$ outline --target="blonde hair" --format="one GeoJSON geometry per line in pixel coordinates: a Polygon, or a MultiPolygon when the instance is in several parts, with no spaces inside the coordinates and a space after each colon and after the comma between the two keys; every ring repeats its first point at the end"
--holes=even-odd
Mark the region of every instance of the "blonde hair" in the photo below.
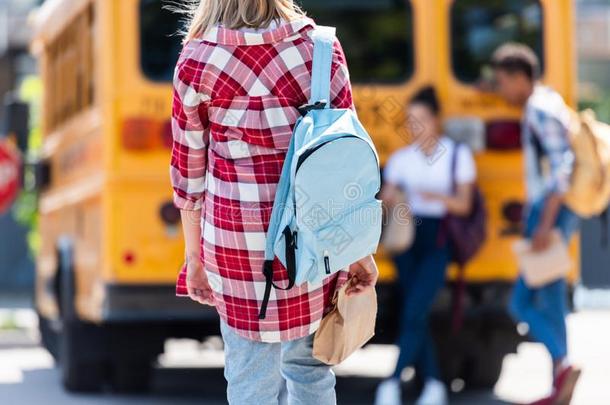
{"type": "Polygon", "coordinates": [[[168,9],[186,15],[186,29],[183,33],[185,41],[205,35],[215,24],[219,23],[230,29],[267,27],[273,20],[283,19],[288,21],[305,16],[305,12],[291,0],[185,0],[181,4],[174,2],[168,9]]]}

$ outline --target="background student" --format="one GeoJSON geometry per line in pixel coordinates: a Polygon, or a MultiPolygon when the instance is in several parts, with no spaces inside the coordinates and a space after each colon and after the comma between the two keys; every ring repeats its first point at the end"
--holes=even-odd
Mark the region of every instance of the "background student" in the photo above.
{"type": "MultiPolygon", "coordinates": [[[[508,103],[524,108],[522,123],[522,144],[524,149],[527,196],[527,206],[525,220],[525,237],[530,238],[534,251],[543,251],[550,245],[552,228],[558,228],[566,243],[578,226],[578,217],[562,203],[562,195],[569,187],[574,160],[568,136],[569,111],[562,97],[550,88],[538,83],[540,65],[536,54],[528,46],[517,44],[505,44],[493,54],[492,63],[497,91],[508,103]],[[543,159],[549,165],[542,165],[543,159]]],[[[536,404],[568,404],[581,371],[570,365],[567,357],[567,345],[565,316],[567,312],[567,284],[564,278],[540,288],[530,288],[520,276],[515,285],[509,309],[517,321],[528,323],[531,337],[545,345],[553,361],[553,390],[552,395],[536,404]]]]}
{"type": "Polygon", "coordinates": [[[377,388],[376,405],[388,405],[401,404],[400,393],[400,376],[404,368],[413,365],[425,384],[422,392],[416,403],[420,405],[442,405],[448,403],[446,386],[441,382],[441,377],[435,354],[434,342],[429,332],[428,320],[431,308],[437,294],[444,285],[449,256],[449,248],[442,230],[443,219],[447,214],[466,215],[471,211],[476,170],[472,153],[466,145],[459,145],[456,166],[457,193],[452,194],[451,190],[453,178],[451,164],[457,144],[441,132],[440,107],[435,90],[431,86],[418,91],[408,105],[408,117],[424,129],[416,135],[412,144],[397,151],[390,158],[384,170],[384,184],[381,197],[387,204],[399,204],[399,190],[404,191],[416,225],[414,243],[407,251],[393,258],[399,273],[401,309],[400,333],[398,343],[400,352],[394,373],[377,388]]]}

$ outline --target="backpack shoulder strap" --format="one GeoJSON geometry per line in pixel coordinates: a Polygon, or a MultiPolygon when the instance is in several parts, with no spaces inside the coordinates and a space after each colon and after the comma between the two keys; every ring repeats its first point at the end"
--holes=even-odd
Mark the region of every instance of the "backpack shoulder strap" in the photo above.
{"type": "Polygon", "coordinates": [[[451,170],[451,191],[454,195],[457,191],[457,173],[456,175],[457,169],[459,149],[462,144],[458,141],[454,141],[454,147],[452,155],[450,170],[451,170]]]}
{"type": "Polygon", "coordinates": [[[311,91],[310,104],[314,104],[316,101],[326,100],[326,108],[330,108],[330,100],[331,71],[333,52],[333,47],[335,39],[336,28],[327,26],[317,26],[312,33],[312,38],[314,42],[311,91]]]}
{"type": "MultiPolygon", "coordinates": [[[[266,235],[265,258],[263,265],[263,273],[265,277],[265,290],[258,319],[265,319],[268,304],[272,287],[280,288],[273,283],[273,276],[274,244],[279,233],[283,231],[286,241],[286,255],[289,283],[287,287],[282,289],[290,289],[294,284],[296,268],[292,235],[287,228],[280,230],[281,221],[285,214],[285,210],[290,209],[288,201],[294,191],[291,184],[291,169],[295,151],[295,138],[293,134],[286,154],[277,188],[271,216],[266,235]]],[[[317,26],[312,33],[314,44],[310,106],[325,99],[326,104],[325,108],[330,108],[330,88],[333,48],[336,32],[335,27],[317,26]]]]}
{"type": "MultiPolygon", "coordinates": [[[[268,304],[270,297],[272,287],[278,288],[273,282],[273,263],[275,255],[274,250],[274,245],[280,229],[280,223],[284,215],[284,211],[289,208],[287,204],[291,190],[290,178],[291,178],[290,172],[294,155],[294,136],[292,136],[290,142],[285,158],[276,192],[270,220],[266,234],[265,251],[262,272],[265,277],[265,288],[258,319],[265,319],[268,304]]],[[[293,288],[295,276],[295,262],[294,251],[290,251],[294,246],[288,246],[288,239],[290,235],[285,234],[286,239],[287,258],[291,263],[288,267],[288,271],[290,280],[289,285],[285,289],[293,288]]]]}
{"type": "Polygon", "coordinates": [[[277,187],[273,206],[269,224],[266,235],[265,256],[265,261],[273,261],[275,255],[274,252],[274,245],[276,236],[281,230],[279,229],[281,220],[285,209],[290,208],[287,206],[291,187],[290,183],[291,175],[290,171],[294,154],[294,136],[292,136],[289,145],[285,158],[277,187]]]}

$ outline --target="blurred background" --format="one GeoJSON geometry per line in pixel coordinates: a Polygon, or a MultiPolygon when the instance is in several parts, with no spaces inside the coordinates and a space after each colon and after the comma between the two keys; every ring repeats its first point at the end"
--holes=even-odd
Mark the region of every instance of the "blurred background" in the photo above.
{"type": "MultiPolygon", "coordinates": [[[[179,214],[173,206],[167,169],[170,155],[171,78],[180,47],[181,18],[164,9],[162,0],[0,0],[0,301],[0,402],[20,404],[224,403],[223,355],[215,311],[174,296],[174,283],[184,257],[179,214]]],[[[528,341],[526,325],[515,325],[506,313],[506,301],[517,272],[510,246],[518,235],[524,191],[520,144],[519,113],[486,90],[489,56],[502,42],[515,41],[531,45],[543,62],[543,81],[559,91],[572,107],[594,109],[601,121],[610,122],[610,0],[303,0],[298,3],[321,24],[336,25],[350,66],[358,112],[378,147],[383,165],[391,152],[410,142],[413,126],[403,113],[408,99],[422,84],[435,84],[442,99],[446,134],[469,144],[476,155],[481,187],[488,203],[490,237],[479,256],[466,270],[467,294],[464,326],[458,335],[450,333],[451,299],[456,269],[452,269],[446,287],[436,303],[432,325],[445,378],[453,391],[452,404],[522,404],[548,394],[551,366],[543,347],[528,341]]],[[[571,356],[585,371],[572,403],[584,405],[610,405],[606,382],[610,367],[610,280],[607,220],[595,218],[585,221],[571,247],[576,265],[570,276],[573,311],[569,318],[571,356]]],[[[371,404],[376,384],[391,372],[397,353],[394,345],[398,310],[393,265],[380,250],[380,315],[375,340],[336,369],[339,404],[371,404]]],[[[413,398],[419,382],[408,369],[404,374],[406,399],[413,398]]]]}

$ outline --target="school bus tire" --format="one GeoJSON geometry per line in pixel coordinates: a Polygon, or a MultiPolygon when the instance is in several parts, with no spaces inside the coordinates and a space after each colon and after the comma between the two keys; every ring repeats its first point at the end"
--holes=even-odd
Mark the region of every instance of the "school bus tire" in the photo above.
{"type": "Polygon", "coordinates": [[[110,383],[114,391],[127,393],[144,392],[149,390],[152,377],[153,367],[158,355],[164,351],[165,334],[162,326],[144,323],[134,323],[132,324],[116,324],[108,325],[110,352],[110,383]]]}
{"type": "Polygon", "coordinates": [[[114,391],[121,393],[138,393],[149,391],[151,382],[153,369],[152,363],[154,359],[146,357],[140,358],[131,358],[123,360],[117,360],[112,363],[111,380],[111,385],[114,391]]]}
{"type": "Polygon", "coordinates": [[[43,347],[47,349],[55,361],[59,361],[59,333],[53,329],[52,325],[52,321],[48,319],[39,313],[38,314],[38,326],[41,340],[43,347]]]}
{"type": "Polygon", "coordinates": [[[449,384],[461,379],[466,389],[488,389],[493,388],[500,376],[505,355],[516,352],[518,344],[525,339],[518,334],[513,321],[506,311],[506,303],[512,287],[510,283],[469,284],[464,302],[464,321],[458,333],[452,332],[452,297],[453,287],[450,285],[439,294],[435,311],[431,317],[431,330],[437,346],[437,355],[443,380],[449,384]]]}
{"type": "Polygon", "coordinates": [[[508,347],[509,342],[502,342],[501,331],[493,331],[488,338],[472,334],[468,331],[463,331],[465,336],[458,338],[439,339],[439,363],[444,381],[450,385],[457,380],[462,380],[466,389],[493,389],[500,376],[505,355],[512,351],[508,347]]]}
{"type": "Polygon", "coordinates": [[[465,370],[464,381],[465,385],[470,389],[493,389],[500,377],[504,358],[507,353],[506,349],[510,343],[503,343],[503,337],[498,330],[490,334],[489,339],[481,339],[479,342],[479,348],[466,358],[463,370],[465,370]]]}
{"type": "Polygon", "coordinates": [[[75,282],[73,260],[73,243],[68,237],[63,237],[58,240],[57,250],[58,258],[58,303],[60,311],[61,329],[58,335],[58,361],[60,366],[62,382],[66,390],[74,392],[96,392],[102,389],[105,381],[106,357],[105,339],[103,327],[79,319],[74,306],[75,288],[75,282]]]}
{"type": "Polygon", "coordinates": [[[479,358],[476,366],[472,368],[471,373],[465,380],[465,383],[469,389],[493,389],[500,377],[503,361],[505,354],[497,352],[490,352],[485,359],[479,358]]]}
{"type": "Polygon", "coordinates": [[[71,322],[65,326],[61,336],[60,363],[61,373],[63,385],[68,391],[75,392],[98,392],[103,389],[105,381],[105,370],[107,367],[103,350],[99,347],[102,340],[103,331],[95,325],[83,323],[71,322]]]}

